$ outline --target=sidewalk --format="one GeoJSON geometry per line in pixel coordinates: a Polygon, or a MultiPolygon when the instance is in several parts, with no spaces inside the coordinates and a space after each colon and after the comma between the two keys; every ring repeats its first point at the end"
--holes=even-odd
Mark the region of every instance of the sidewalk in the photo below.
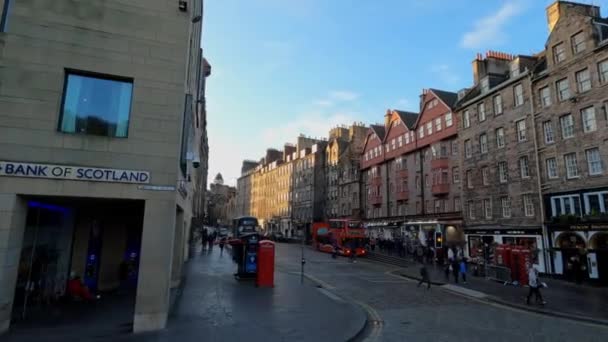
{"type": "Polygon", "coordinates": [[[275,288],[256,288],[253,281],[238,282],[233,277],[236,267],[226,250],[222,256],[216,246],[211,253],[204,252],[194,255],[186,266],[187,274],[182,293],[169,320],[167,328],[164,332],[129,336],[120,341],[299,341],[346,341],[358,334],[365,326],[366,316],[364,312],[353,304],[346,303],[336,296],[325,294],[309,281],[301,285],[299,276],[280,272],[275,273],[275,288]]]}
{"type": "MultiPolygon", "coordinates": [[[[541,279],[549,285],[540,291],[548,304],[544,306],[532,305],[526,305],[525,301],[528,293],[528,287],[507,285],[480,277],[474,277],[471,273],[467,274],[467,285],[459,279],[459,283],[455,285],[453,277],[450,273],[449,281],[446,281],[444,270],[442,266],[432,266],[427,266],[432,283],[439,285],[452,284],[449,288],[462,293],[467,291],[458,291],[459,288],[464,288],[484,294],[487,300],[535,312],[604,324],[608,324],[608,288],[585,286],[578,286],[561,280],[546,278],[541,279]]],[[[413,279],[420,279],[419,270],[421,265],[408,259],[405,267],[394,273],[413,279]]]]}

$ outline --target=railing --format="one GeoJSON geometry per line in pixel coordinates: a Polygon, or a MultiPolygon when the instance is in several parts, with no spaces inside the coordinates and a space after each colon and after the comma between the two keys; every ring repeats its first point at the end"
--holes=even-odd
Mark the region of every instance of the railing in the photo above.
{"type": "Polygon", "coordinates": [[[396,193],[396,199],[399,200],[408,200],[409,198],[409,191],[405,190],[407,191],[401,191],[396,193]]]}
{"type": "Polygon", "coordinates": [[[440,195],[449,193],[450,187],[450,185],[448,184],[435,184],[437,185],[433,185],[431,190],[434,195],[440,195]]]}
{"type": "Polygon", "coordinates": [[[449,166],[449,161],[448,157],[438,157],[436,158],[431,160],[431,167],[432,169],[443,168],[448,168],[449,166]]]}
{"type": "Polygon", "coordinates": [[[373,205],[381,204],[382,202],[382,196],[380,195],[370,195],[369,198],[369,202],[373,205]]]}

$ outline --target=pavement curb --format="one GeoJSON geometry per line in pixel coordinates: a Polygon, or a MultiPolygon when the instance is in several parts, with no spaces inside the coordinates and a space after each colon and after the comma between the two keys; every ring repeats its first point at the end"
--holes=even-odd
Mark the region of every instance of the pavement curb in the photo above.
{"type": "Polygon", "coordinates": [[[313,283],[318,287],[323,289],[342,299],[351,306],[361,311],[365,317],[364,323],[351,337],[346,340],[346,342],[351,342],[358,341],[365,336],[367,332],[372,326],[370,318],[372,314],[365,306],[360,303],[355,301],[340,294],[336,294],[334,290],[333,292],[334,287],[327,284],[314,277],[304,274],[305,278],[313,283]]]}
{"type": "MultiPolygon", "coordinates": [[[[567,319],[582,322],[600,325],[608,326],[608,320],[599,319],[591,317],[579,315],[562,313],[553,311],[545,310],[531,306],[511,302],[483,293],[487,296],[484,298],[479,298],[458,292],[459,295],[488,303],[492,303],[501,305],[521,310],[554,317],[567,319]]],[[[406,278],[419,281],[422,278],[401,273],[399,270],[392,273],[406,278]]],[[[440,286],[446,285],[446,283],[431,281],[431,285],[440,286]]],[[[478,291],[476,291],[482,293],[484,292],[478,291]]],[[[444,290],[451,291],[446,289],[444,290]]]]}

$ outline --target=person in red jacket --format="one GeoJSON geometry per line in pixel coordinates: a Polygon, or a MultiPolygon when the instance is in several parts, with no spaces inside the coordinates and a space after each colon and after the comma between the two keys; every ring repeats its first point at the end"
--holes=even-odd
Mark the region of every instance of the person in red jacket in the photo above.
{"type": "Polygon", "coordinates": [[[83,283],[80,277],[75,274],[75,272],[72,272],[70,278],[68,282],[67,292],[70,298],[78,300],[91,301],[94,299],[89,290],[83,283]]]}

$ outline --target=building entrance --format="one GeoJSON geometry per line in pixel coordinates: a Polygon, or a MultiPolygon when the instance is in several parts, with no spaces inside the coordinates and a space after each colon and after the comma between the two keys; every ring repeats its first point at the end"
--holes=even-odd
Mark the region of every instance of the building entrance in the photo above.
{"type": "Polygon", "coordinates": [[[95,321],[103,326],[104,316],[115,323],[118,317],[126,321],[119,324],[132,323],[138,273],[144,209],[144,201],[109,200],[73,198],[48,198],[28,198],[26,223],[20,257],[17,282],[15,290],[12,319],[12,330],[67,323],[95,321]],[[104,315],[103,310],[112,310],[112,314],[104,315]]]}

